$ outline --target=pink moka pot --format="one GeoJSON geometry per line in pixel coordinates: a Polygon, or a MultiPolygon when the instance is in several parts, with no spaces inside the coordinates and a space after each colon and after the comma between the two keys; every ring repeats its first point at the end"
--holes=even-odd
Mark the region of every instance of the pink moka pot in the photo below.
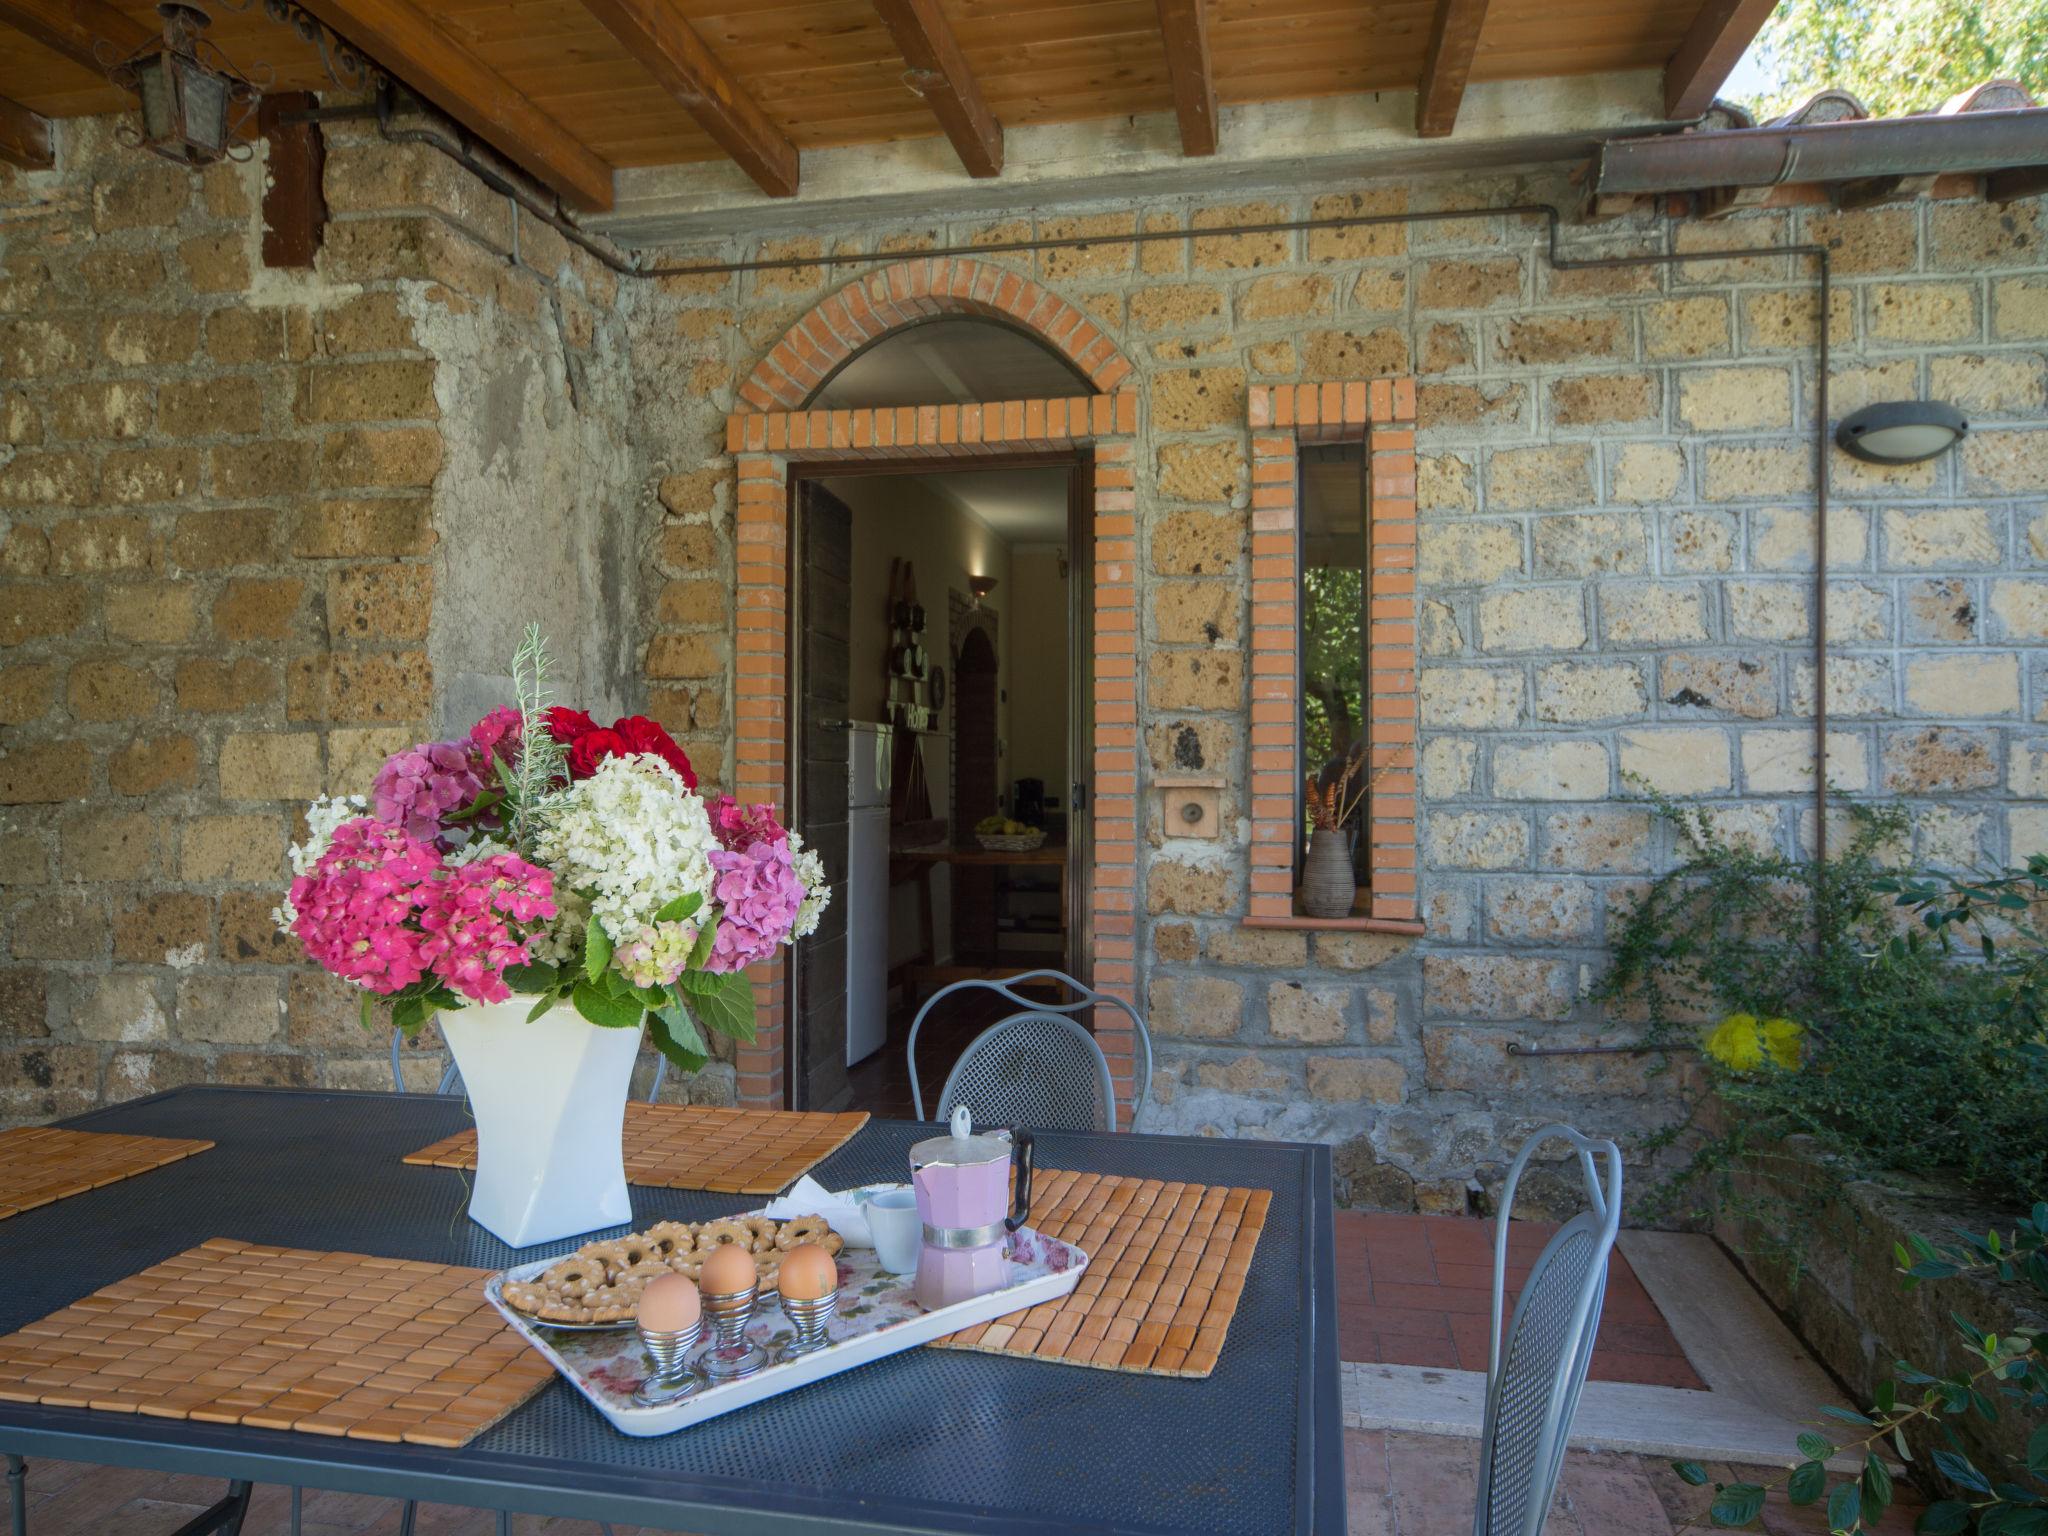
{"type": "Polygon", "coordinates": [[[970,1112],[963,1105],[952,1112],[951,1134],[917,1143],[910,1151],[912,1179],[923,1229],[923,1245],[916,1274],[915,1293],[918,1304],[931,1311],[1004,1288],[1009,1282],[1004,1240],[1027,1220],[1031,1198],[1032,1140],[1029,1131],[1005,1129],[974,1135],[970,1112]],[[1013,1153],[1017,1160],[1015,1206],[1011,1208],[1010,1181],[1013,1153]]]}

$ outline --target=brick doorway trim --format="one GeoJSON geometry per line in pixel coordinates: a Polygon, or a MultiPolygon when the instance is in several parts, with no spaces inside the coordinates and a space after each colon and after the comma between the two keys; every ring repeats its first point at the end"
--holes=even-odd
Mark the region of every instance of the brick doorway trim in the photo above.
{"type": "MultiPolygon", "coordinates": [[[[1135,894],[1138,850],[1134,441],[1138,403],[1129,362],[1073,305],[1015,271],[965,259],[909,259],[867,274],[825,300],[786,333],[739,390],[743,405],[727,418],[727,449],[735,459],[735,794],[743,801],[791,802],[790,637],[791,471],[838,463],[887,463],[911,470],[972,463],[977,458],[1090,453],[1093,463],[1094,604],[1092,673],[1093,765],[1091,900],[1087,914],[1093,985],[1126,998],[1135,998],[1135,894]],[[1097,388],[1095,395],[922,407],[804,410],[801,404],[832,370],[871,342],[895,330],[942,313],[991,316],[1023,328],[1068,358],[1097,388]]],[[[789,966],[780,958],[751,971],[757,994],[757,1039],[737,1052],[738,1094],[742,1104],[780,1106],[787,1102],[789,966]]],[[[1121,1098],[1134,1090],[1135,1042],[1121,1016],[1105,1008],[1094,1023],[1121,1098]]]]}
{"type": "Polygon", "coordinates": [[[1416,818],[1416,525],[1413,379],[1402,378],[1292,386],[1254,386],[1248,400],[1253,462],[1251,787],[1253,834],[1247,926],[1362,928],[1420,934],[1416,818]],[[1375,779],[1366,807],[1371,884],[1367,914],[1337,921],[1299,918],[1294,914],[1294,853],[1300,818],[1299,451],[1301,444],[1364,442],[1370,465],[1367,537],[1368,604],[1365,703],[1369,765],[1375,779]]]}

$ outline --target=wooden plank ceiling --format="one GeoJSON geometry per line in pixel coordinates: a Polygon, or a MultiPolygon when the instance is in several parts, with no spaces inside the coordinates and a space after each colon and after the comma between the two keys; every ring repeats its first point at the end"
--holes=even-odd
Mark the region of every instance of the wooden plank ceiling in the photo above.
{"type": "MultiPolygon", "coordinates": [[[[748,0],[309,0],[321,18],[579,207],[605,206],[605,169],[732,159],[773,196],[796,190],[794,151],[946,135],[960,152],[964,174],[999,175],[1003,127],[1174,111],[1187,154],[1211,153],[1220,129],[1213,107],[1382,90],[1419,90],[1417,129],[1426,136],[1450,132],[1466,83],[1665,68],[1667,97],[1696,115],[1766,18],[1774,0],[748,0]]],[[[155,25],[150,0],[0,0],[0,98],[46,118],[125,110],[131,101],[49,33],[97,14],[111,29],[155,25]]],[[[245,14],[218,8],[211,38],[241,67],[271,66],[276,90],[326,87],[315,52],[255,7],[245,14]]]]}

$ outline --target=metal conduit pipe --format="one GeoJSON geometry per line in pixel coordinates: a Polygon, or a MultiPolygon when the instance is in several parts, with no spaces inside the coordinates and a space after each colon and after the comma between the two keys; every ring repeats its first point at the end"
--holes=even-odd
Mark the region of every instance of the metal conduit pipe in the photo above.
{"type": "Polygon", "coordinates": [[[1826,247],[1815,244],[1777,244],[1706,251],[1574,257],[1560,251],[1561,212],[1553,205],[1535,202],[1453,209],[1243,223],[1193,229],[1126,232],[1107,237],[1042,237],[980,245],[937,247],[919,251],[841,254],[749,261],[640,265],[617,255],[470,152],[464,132],[457,142],[428,129],[400,128],[391,123],[388,93],[379,97],[379,131],[388,141],[420,143],[437,149],[622,276],[646,278],[729,274],[826,266],[873,266],[920,259],[968,257],[1257,234],[1337,230],[1383,225],[1432,223],[1495,216],[1541,219],[1545,228],[1544,257],[1554,271],[1576,271],[1647,267],[1754,257],[1794,256],[1812,262],[1816,271],[1816,365],[1812,443],[1815,484],[1815,557],[1813,591],[1814,728],[1814,857],[1827,858],[1827,566],[1831,257],[1826,247]]]}
{"type": "Polygon", "coordinates": [[[1595,157],[1594,189],[1597,194],[1646,195],[1740,186],[1771,186],[1791,182],[1830,182],[1960,172],[1989,172],[2048,164],[2048,107],[1726,130],[1604,142],[1595,157]]]}

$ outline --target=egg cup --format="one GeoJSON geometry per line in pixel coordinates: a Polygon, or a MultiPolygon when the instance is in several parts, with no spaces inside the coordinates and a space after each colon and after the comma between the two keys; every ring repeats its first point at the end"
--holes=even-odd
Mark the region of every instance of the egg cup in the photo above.
{"type": "Polygon", "coordinates": [[[784,1294],[781,1298],[782,1310],[794,1329],[794,1338],[782,1347],[781,1354],[786,1359],[818,1351],[828,1346],[827,1325],[837,1310],[838,1292],[836,1288],[821,1297],[809,1300],[797,1300],[784,1294]]]}
{"type": "Polygon", "coordinates": [[[714,1381],[738,1379],[756,1373],[767,1361],[767,1355],[760,1345],[748,1339],[745,1330],[754,1312],[758,1291],[757,1285],[750,1285],[742,1291],[725,1293],[704,1293],[701,1297],[702,1314],[710,1320],[715,1341],[698,1362],[704,1375],[714,1381]]]}
{"type": "Polygon", "coordinates": [[[692,1396],[704,1387],[704,1380],[688,1362],[688,1354],[701,1340],[703,1328],[701,1317],[681,1330],[653,1330],[641,1325],[638,1335],[655,1365],[655,1371],[635,1393],[634,1404],[646,1407],[665,1405],[692,1396]]]}

